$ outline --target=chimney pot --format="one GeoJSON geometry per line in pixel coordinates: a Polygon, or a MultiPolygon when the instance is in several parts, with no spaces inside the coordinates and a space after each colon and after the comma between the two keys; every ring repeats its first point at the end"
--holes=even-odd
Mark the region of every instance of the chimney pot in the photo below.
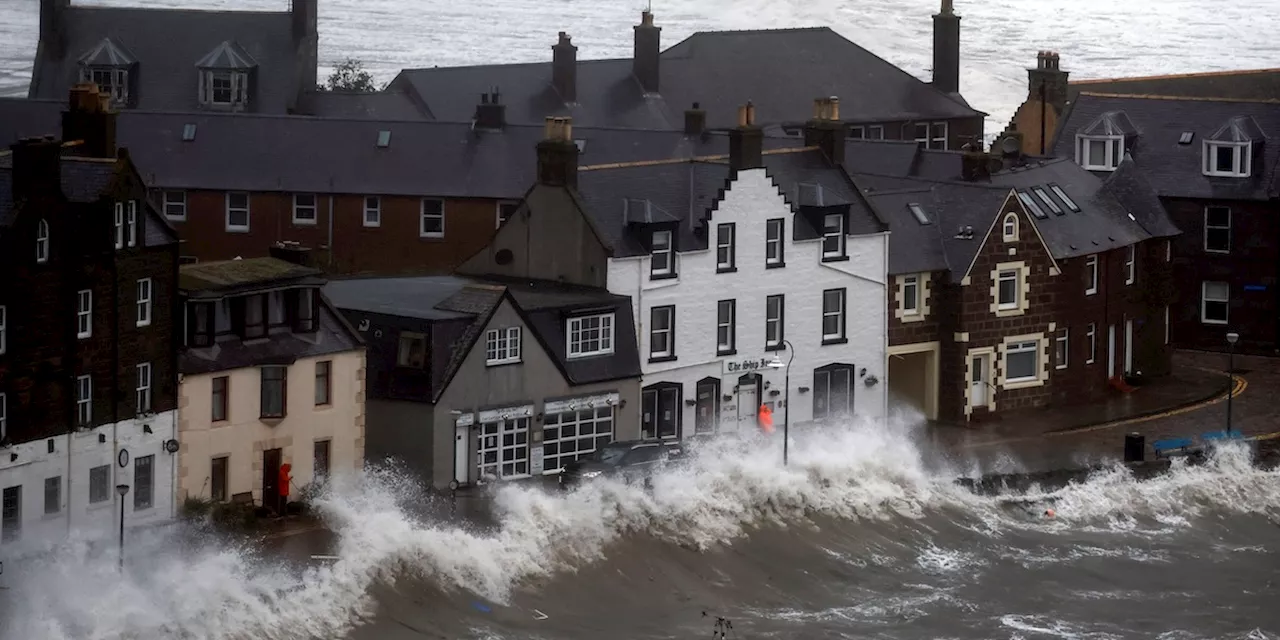
{"type": "Polygon", "coordinates": [[[833,121],[840,121],[839,108],[839,98],[835,96],[829,97],[829,119],[833,121]]]}
{"type": "Polygon", "coordinates": [[[730,153],[730,168],[734,171],[763,167],[763,130],[755,126],[753,102],[749,101],[744,105],[740,106],[738,110],[738,118],[739,126],[729,131],[730,153]]]}
{"type": "Polygon", "coordinates": [[[537,144],[538,170],[538,180],[540,184],[555,186],[563,186],[576,189],[577,185],[578,149],[572,138],[572,120],[568,117],[546,117],[544,127],[545,139],[537,144]]]}
{"type": "Polygon", "coordinates": [[[756,122],[755,115],[755,107],[752,101],[748,100],[745,106],[746,108],[746,124],[749,126],[754,126],[756,122]]]}

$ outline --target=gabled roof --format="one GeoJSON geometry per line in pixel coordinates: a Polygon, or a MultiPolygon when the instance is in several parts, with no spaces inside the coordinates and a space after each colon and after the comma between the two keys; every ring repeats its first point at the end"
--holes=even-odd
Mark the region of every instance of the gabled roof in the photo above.
{"type": "Polygon", "coordinates": [[[1080,130],[1080,134],[1091,136],[1124,136],[1137,135],[1138,131],[1123,111],[1109,111],[1101,114],[1090,123],[1080,130]]]}
{"type": "Polygon", "coordinates": [[[258,66],[257,61],[237,43],[233,41],[227,40],[220,43],[212,50],[195,64],[196,68],[205,69],[234,70],[247,70],[258,66]]]}
{"type": "Polygon", "coordinates": [[[99,66],[120,67],[132,65],[138,60],[121,45],[108,37],[101,40],[80,57],[78,61],[81,65],[90,66],[99,66]]]}
{"type": "Polygon", "coordinates": [[[868,194],[868,198],[887,221],[890,229],[889,273],[893,275],[924,272],[949,271],[955,280],[962,278],[981,245],[984,234],[1008,197],[1009,189],[980,185],[940,183],[917,183],[914,188],[879,191],[868,194]],[[929,224],[921,224],[910,209],[911,204],[918,206],[929,220],[929,224]],[[975,234],[971,239],[957,232],[970,226],[975,234]]]}
{"type": "Polygon", "coordinates": [[[978,117],[984,115],[850,41],[828,28],[712,32],[699,32],[661,53],[659,95],[646,95],[632,72],[632,58],[577,61],[577,104],[568,106],[551,85],[552,62],[403,70],[391,85],[413,89],[438,120],[470,120],[476,97],[497,87],[502,95],[510,122],[541,123],[545,116],[572,116],[576,126],[605,126],[675,130],[683,127],[683,111],[697,101],[707,113],[707,125],[716,128],[734,127],[736,107],[751,99],[757,106],[757,121],[763,124],[806,120],[811,114],[813,96],[840,96],[844,120],[851,122],[978,117]]]}
{"type": "Polygon", "coordinates": [[[1225,71],[1140,77],[1073,80],[1068,85],[1069,99],[1073,101],[1082,92],[1119,95],[1149,95],[1235,99],[1280,99],[1280,69],[1257,69],[1253,70],[1225,71]]]}
{"type": "Polygon", "coordinates": [[[1253,101],[1141,96],[1097,95],[1082,92],[1068,111],[1058,129],[1057,137],[1052,147],[1054,155],[1075,159],[1076,133],[1104,113],[1122,110],[1141,133],[1126,145],[1126,149],[1149,184],[1160,197],[1241,200],[1264,200],[1277,196],[1277,172],[1280,165],[1280,140],[1269,140],[1261,144],[1255,141],[1251,178],[1210,177],[1203,174],[1204,141],[1220,132],[1234,136],[1230,129],[1223,129],[1232,123],[1246,122],[1245,129],[1258,129],[1248,135],[1280,136],[1280,101],[1253,101]],[[1189,133],[1189,143],[1179,143],[1189,133]]]}
{"type": "MultiPolygon", "coordinates": [[[[647,162],[580,168],[579,190],[590,218],[613,248],[615,257],[647,254],[636,235],[628,232],[628,224],[636,221],[631,213],[639,203],[645,203],[649,210],[662,212],[664,218],[679,222],[676,245],[680,251],[706,249],[709,234],[696,232],[717,206],[725,191],[731,188],[733,175],[726,156],[712,156],[686,160],[647,162]]],[[[883,231],[883,225],[842,169],[831,165],[817,148],[795,148],[769,151],[764,154],[764,169],[794,213],[800,211],[801,184],[822,194],[822,206],[847,205],[851,212],[848,233],[852,235],[875,233],[883,231]]]]}
{"type": "Polygon", "coordinates": [[[198,107],[197,63],[228,41],[239,43],[245,54],[259,63],[257,84],[249,108],[255,112],[284,114],[299,93],[300,66],[307,57],[294,42],[290,13],[282,12],[215,11],[102,7],[73,5],[64,10],[66,51],[54,52],[51,46],[41,45],[41,56],[35,61],[29,97],[47,99],[65,99],[72,84],[79,80],[79,60],[108,38],[137,60],[137,74],[131,76],[130,98],[136,108],[163,110],[189,110],[198,107]]]}

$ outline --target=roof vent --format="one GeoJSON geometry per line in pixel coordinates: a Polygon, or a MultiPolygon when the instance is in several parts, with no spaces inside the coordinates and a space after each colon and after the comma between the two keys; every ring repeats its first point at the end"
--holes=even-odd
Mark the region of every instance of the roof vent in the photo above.
{"type": "Polygon", "coordinates": [[[955,236],[956,239],[961,239],[965,240],[972,239],[974,236],[972,226],[966,225],[958,226],[958,230],[955,236]]]}
{"type": "Polygon", "coordinates": [[[1181,145],[1186,145],[1191,143],[1194,137],[1194,132],[1186,131],[1181,133],[1178,143],[1181,145]]]}
{"type": "Polygon", "coordinates": [[[188,123],[183,126],[182,141],[192,141],[195,139],[197,130],[197,125],[193,123],[188,123]]]}
{"type": "Polygon", "coordinates": [[[376,146],[380,148],[385,148],[389,147],[391,135],[391,131],[387,130],[382,130],[378,133],[376,146]]]}

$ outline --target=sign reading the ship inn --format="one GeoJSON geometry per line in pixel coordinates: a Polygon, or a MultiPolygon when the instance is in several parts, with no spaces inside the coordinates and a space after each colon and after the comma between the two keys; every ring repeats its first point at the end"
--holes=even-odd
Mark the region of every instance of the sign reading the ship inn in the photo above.
{"type": "Polygon", "coordinates": [[[772,358],[753,358],[741,360],[723,360],[723,370],[724,374],[737,374],[739,375],[754,372],[763,372],[767,367],[772,358]]]}

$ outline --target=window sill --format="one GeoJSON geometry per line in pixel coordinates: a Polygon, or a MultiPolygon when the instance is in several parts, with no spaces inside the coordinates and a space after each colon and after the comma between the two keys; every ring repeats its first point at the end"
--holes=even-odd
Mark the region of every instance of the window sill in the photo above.
{"type": "Polygon", "coordinates": [[[823,346],[845,344],[849,343],[847,337],[840,337],[838,338],[825,338],[821,341],[823,346]]]}
{"type": "Polygon", "coordinates": [[[298,219],[292,219],[292,224],[296,226],[317,226],[317,220],[311,219],[312,220],[298,219]]]}
{"type": "Polygon", "coordinates": [[[666,273],[655,273],[651,272],[649,280],[653,281],[658,280],[666,280],[678,278],[678,273],[674,272],[666,273]]]}
{"type": "Polygon", "coordinates": [[[573,354],[566,355],[566,359],[571,360],[578,360],[591,358],[612,356],[614,352],[612,350],[608,351],[594,352],[589,353],[573,354]]]}
{"type": "Polygon", "coordinates": [[[1063,364],[1065,365],[1055,365],[1055,370],[1064,370],[1068,369],[1069,365],[1063,364]]]}
{"type": "Polygon", "coordinates": [[[444,239],[445,235],[443,233],[420,233],[420,239],[444,239]]]}
{"type": "Polygon", "coordinates": [[[1206,319],[1202,318],[1201,322],[1202,324],[1220,326],[1229,324],[1227,320],[1214,320],[1206,319]]]}
{"type": "Polygon", "coordinates": [[[520,364],[522,361],[519,359],[511,359],[507,360],[503,360],[487,361],[486,364],[487,367],[497,367],[509,365],[520,364]]]}
{"type": "Polygon", "coordinates": [[[1098,293],[1097,289],[1094,289],[1090,290],[1086,290],[1085,295],[1088,296],[1092,296],[1097,294],[1098,293]]]}
{"type": "Polygon", "coordinates": [[[366,222],[361,225],[365,228],[380,228],[380,222],[376,223],[372,223],[366,222]]]}
{"type": "Polygon", "coordinates": [[[1203,252],[1210,254],[1223,255],[1228,255],[1231,253],[1230,249],[1224,250],[1210,249],[1206,247],[1203,252]]]}
{"type": "Polygon", "coordinates": [[[766,352],[770,352],[785,351],[785,343],[780,342],[775,345],[766,345],[764,349],[766,352]]]}
{"type": "Polygon", "coordinates": [[[1019,307],[1012,307],[1014,308],[1000,309],[998,308],[995,312],[996,317],[1007,317],[1020,316],[1025,314],[1025,310],[1019,307]]]}
{"type": "Polygon", "coordinates": [[[716,272],[717,274],[728,273],[736,273],[737,271],[736,266],[725,267],[721,266],[717,266],[716,272]]]}
{"type": "Polygon", "coordinates": [[[720,350],[717,351],[717,356],[732,356],[737,354],[737,350],[736,349],[720,350]]]}
{"type": "Polygon", "coordinates": [[[1007,380],[1001,384],[1001,388],[1005,390],[1015,390],[1043,386],[1045,382],[1039,378],[1029,378],[1027,379],[1021,379],[1007,380]]]}
{"type": "Polygon", "coordinates": [[[283,422],[285,416],[271,417],[267,417],[263,416],[265,417],[260,417],[260,421],[265,424],[272,427],[277,426],[283,422]]]}
{"type": "Polygon", "coordinates": [[[842,255],[838,256],[822,256],[821,262],[825,263],[840,262],[849,261],[850,257],[847,255],[842,255]]]}
{"type": "Polygon", "coordinates": [[[648,358],[648,362],[652,364],[657,363],[661,363],[672,362],[677,360],[677,356],[673,355],[667,355],[665,356],[656,356],[648,358]]]}
{"type": "Polygon", "coordinates": [[[785,262],[780,262],[770,263],[766,262],[766,269],[776,269],[785,268],[785,262]]]}
{"type": "Polygon", "coordinates": [[[167,221],[174,222],[186,222],[187,220],[186,215],[180,216],[170,216],[166,215],[165,217],[167,221]]]}
{"type": "Polygon", "coordinates": [[[225,230],[228,233],[249,233],[250,229],[247,227],[226,227],[225,230]]]}

